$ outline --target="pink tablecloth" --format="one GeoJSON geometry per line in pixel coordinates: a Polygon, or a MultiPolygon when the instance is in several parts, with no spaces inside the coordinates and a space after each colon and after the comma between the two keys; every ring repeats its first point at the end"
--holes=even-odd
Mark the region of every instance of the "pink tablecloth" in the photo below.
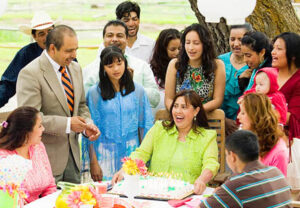
{"type": "MultiPolygon", "coordinates": [[[[42,198],[35,201],[31,203],[26,205],[25,208],[54,208],[56,199],[60,193],[60,191],[58,191],[54,193],[42,198]]],[[[156,207],[165,208],[171,208],[171,207],[167,202],[163,201],[147,200],[143,200],[137,199],[137,201],[149,201],[149,208],[158,208],[156,207]]],[[[103,196],[112,196],[107,194],[103,196]]],[[[126,199],[126,200],[128,199],[124,198],[122,199],[126,199]]]]}
{"type": "MultiPolygon", "coordinates": [[[[45,197],[39,199],[31,203],[26,205],[25,208],[54,208],[56,199],[60,193],[62,191],[58,191],[45,197]]],[[[150,208],[173,208],[167,203],[169,202],[164,201],[150,200],[134,199],[138,202],[147,202],[147,207],[150,208]]],[[[209,189],[209,188],[205,191],[206,193],[204,194],[209,194],[211,193],[213,189],[209,189]]],[[[105,194],[102,196],[108,196],[119,197],[115,195],[105,194]]],[[[202,196],[195,196],[191,196],[196,199],[198,198],[202,198],[202,196]]],[[[179,208],[189,208],[186,206],[182,206],[179,208]]],[[[127,198],[123,198],[121,199],[128,200],[127,198]]]]}

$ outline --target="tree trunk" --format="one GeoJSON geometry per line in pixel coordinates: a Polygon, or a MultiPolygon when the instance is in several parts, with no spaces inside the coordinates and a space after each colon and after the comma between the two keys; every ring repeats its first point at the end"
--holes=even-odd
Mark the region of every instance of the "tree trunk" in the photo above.
{"type": "MultiPolygon", "coordinates": [[[[300,23],[298,18],[291,3],[291,0],[257,0],[256,6],[254,12],[245,20],[250,23],[251,23],[254,29],[258,31],[264,32],[268,37],[272,38],[280,33],[289,31],[292,32],[300,33],[300,23]]],[[[218,55],[230,51],[228,40],[229,40],[229,29],[224,18],[221,18],[220,23],[206,23],[205,18],[199,11],[197,5],[197,0],[189,0],[191,7],[195,14],[200,24],[205,25],[210,31],[214,40],[216,48],[218,55]]]]}

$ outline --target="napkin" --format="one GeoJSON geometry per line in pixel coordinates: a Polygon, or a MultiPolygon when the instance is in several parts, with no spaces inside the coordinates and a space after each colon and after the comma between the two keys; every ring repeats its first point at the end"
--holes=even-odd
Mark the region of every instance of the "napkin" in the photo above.
{"type": "Polygon", "coordinates": [[[168,201],[169,205],[171,205],[173,207],[179,207],[183,205],[187,202],[192,200],[192,198],[185,198],[187,199],[179,200],[170,200],[168,201]]]}

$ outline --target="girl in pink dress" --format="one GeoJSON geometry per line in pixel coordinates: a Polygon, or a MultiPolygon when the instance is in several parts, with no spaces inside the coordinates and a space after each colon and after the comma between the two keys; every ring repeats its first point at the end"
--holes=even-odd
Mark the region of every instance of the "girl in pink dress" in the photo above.
{"type": "Polygon", "coordinates": [[[41,142],[42,134],[44,130],[41,117],[39,113],[35,108],[29,107],[19,107],[8,116],[7,120],[2,123],[2,129],[0,133],[0,157],[5,157],[9,155],[17,154],[27,159],[32,161],[32,169],[28,171],[25,179],[23,182],[23,186],[30,196],[26,200],[27,204],[39,198],[55,192],[56,188],[55,181],[52,175],[51,167],[49,161],[44,144],[41,142]]]}
{"type": "Polygon", "coordinates": [[[240,113],[238,114],[238,118],[241,124],[242,129],[248,130],[252,131],[257,134],[259,142],[260,148],[260,161],[264,164],[268,166],[275,166],[286,176],[287,172],[288,158],[288,149],[286,143],[282,138],[283,134],[279,127],[278,119],[273,108],[270,100],[267,95],[254,93],[251,93],[244,95],[240,105],[240,113]]]}

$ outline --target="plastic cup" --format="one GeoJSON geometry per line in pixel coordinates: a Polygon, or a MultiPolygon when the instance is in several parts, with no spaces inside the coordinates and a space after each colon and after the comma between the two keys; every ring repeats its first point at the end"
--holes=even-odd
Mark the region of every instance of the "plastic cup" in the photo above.
{"type": "Polygon", "coordinates": [[[101,183],[97,183],[96,185],[95,183],[97,193],[102,194],[103,194],[107,193],[107,184],[101,183]]]}

